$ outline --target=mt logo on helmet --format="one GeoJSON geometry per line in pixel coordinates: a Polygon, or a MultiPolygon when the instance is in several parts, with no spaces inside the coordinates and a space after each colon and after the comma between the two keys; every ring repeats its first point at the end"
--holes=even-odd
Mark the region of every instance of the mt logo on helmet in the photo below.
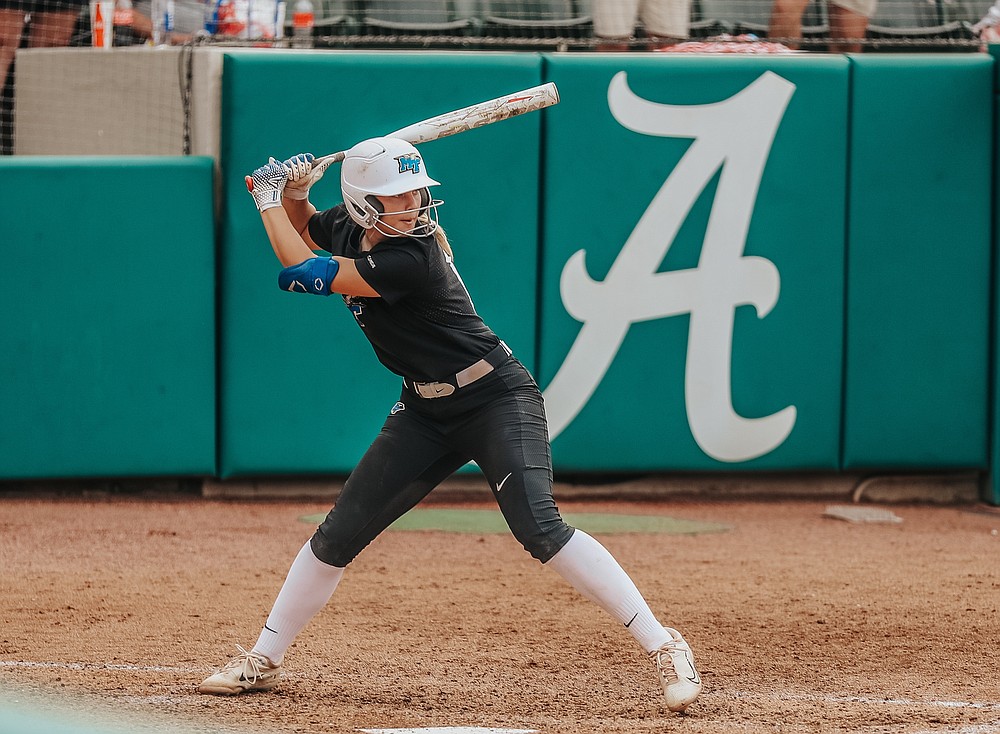
{"type": "Polygon", "coordinates": [[[404,173],[408,171],[414,174],[420,174],[421,157],[413,155],[405,155],[395,158],[399,165],[399,173],[404,173]]]}

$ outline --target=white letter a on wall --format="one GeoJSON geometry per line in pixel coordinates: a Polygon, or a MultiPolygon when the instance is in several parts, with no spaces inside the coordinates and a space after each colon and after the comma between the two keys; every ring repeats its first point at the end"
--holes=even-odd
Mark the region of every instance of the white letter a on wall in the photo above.
{"type": "Polygon", "coordinates": [[[695,441],[706,454],[723,462],[742,462],[767,454],[785,442],[796,421],[794,405],[758,419],[739,416],[732,405],[731,358],[736,307],[750,304],[763,319],[779,300],[780,280],[777,268],[768,259],[742,255],[764,165],[795,85],[769,71],[733,97],[717,103],[693,106],[659,104],[637,97],[628,87],[624,71],[614,77],[608,91],[609,110],[623,127],[645,135],[694,139],[691,145],[646,209],[603,281],[592,280],[586,269],[584,249],[571,256],[561,273],[560,290],[565,310],[583,324],[563,364],[544,393],[551,439],[556,437],[572,422],[598,388],[633,323],[690,313],[685,375],[685,399],[688,422],[695,441]],[[697,268],[685,270],[656,272],[699,195],[722,168],[697,268]]]}

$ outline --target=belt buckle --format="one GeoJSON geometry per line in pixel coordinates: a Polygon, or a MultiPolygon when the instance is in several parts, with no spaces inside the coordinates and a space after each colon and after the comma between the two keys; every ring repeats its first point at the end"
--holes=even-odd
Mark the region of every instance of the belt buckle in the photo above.
{"type": "Polygon", "coordinates": [[[453,394],[456,390],[455,386],[445,382],[417,382],[412,382],[414,391],[422,398],[429,399],[444,397],[453,394]]]}

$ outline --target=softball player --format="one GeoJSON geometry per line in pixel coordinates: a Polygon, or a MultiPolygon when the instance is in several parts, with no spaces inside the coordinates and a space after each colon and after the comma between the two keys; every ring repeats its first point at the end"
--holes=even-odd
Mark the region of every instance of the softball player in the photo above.
{"type": "Polygon", "coordinates": [[[375,440],[347,480],[335,506],[295,558],[254,647],[240,654],[198,686],[201,693],[230,694],[273,689],[278,684],[284,653],[296,636],[331,597],[349,563],[379,534],[461,466],[474,459],[484,473],[512,533],[529,553],[622,623],[650,656],[659,674],[668,708],[682,712],[699,694],[702,686],[689,646],[677,631],[660,624],[627,574],[599,542],[562,521],[552,494],[551,456],[542,397],[532,377],[501,340],[481,320],[453,263],[451,248],[435,214],[442,201],[431,198],[430,188],[439,184],[427,175],[422,157],[411,144],[391,137],[362,141],[347,152],[341,171],[342,204],[318,213],[308,198],[313,155],[300,154],[280,164],[273,159],[246,178],[275,253],[283,266],[277,280],[283,290],[326,296],[338,292],[385,367],[402,377],[401,394],[375,440]]]}

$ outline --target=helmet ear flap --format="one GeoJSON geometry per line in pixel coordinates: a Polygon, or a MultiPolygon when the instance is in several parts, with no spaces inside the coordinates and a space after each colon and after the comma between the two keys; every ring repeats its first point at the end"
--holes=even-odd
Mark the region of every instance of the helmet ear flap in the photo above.
{"type": "Polygon", "coordinates": [[[344,202],[352,219],[366,229],[370,229],[375,225],[383,211],[381,204],[376,197],[369,195],[359,199],[349,195],[345,189],[344,194],[344,202]]]}

